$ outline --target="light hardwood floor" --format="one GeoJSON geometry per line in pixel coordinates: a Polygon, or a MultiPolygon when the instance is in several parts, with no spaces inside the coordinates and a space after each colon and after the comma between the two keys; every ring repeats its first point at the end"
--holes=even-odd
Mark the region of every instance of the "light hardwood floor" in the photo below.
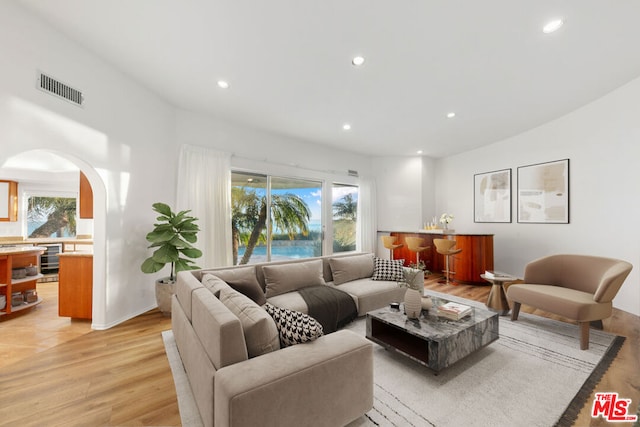
{"type": "MultiPolygon", "coordinates": [[[[72,321],[57,316],[57,282],[39,284],[38,291],[45,301],[34,310],[21,316],[0,322],[0,426],[133,426],[146,425],[179,426],[180,422],[174,386],[160,332],[171,328],[170,319],[153,310],[106,331],[91,331],[89,321],[72,321]]],[[[640,401],[640,318],[615,309],[614,316],[604,321],[605,330],[628,337],[613,363],[594,391],[617,391],[621,397],[633,399],[632,406],[637,409],[640,401]]],[[[426,288],[484,302],[489,292],[489,286],[447,286],[430,279],[425,281],[426,288]]],[[[602,420],[594,420],[590,418],[591,396],[574,426],[603,426],[610,425],[602,420]]],[[[524,306],[522,311],[542,315],[546,313],[528,310],[524,306]]]]}

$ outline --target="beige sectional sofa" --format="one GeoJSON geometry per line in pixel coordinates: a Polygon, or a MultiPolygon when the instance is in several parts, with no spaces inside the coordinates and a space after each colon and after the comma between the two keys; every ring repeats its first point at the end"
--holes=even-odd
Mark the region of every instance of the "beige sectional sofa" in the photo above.
{"type": "MultiPolygon", "coordinates": [[[[341,426],[355,420],[373,407],[373,359],[371,342],[349,330],[340,330],[317,337],[303,338],[304,343],[284,347],[281,326],[266,312],[265,307],[279,307],[307,314],[309,308],[298,292],[309,284],[333,287],[344,291],[353,299],[358,315],[403,299],[405,288],[398,286],[397,280],[371,280],[374,273],[380,278],[380,272],[372,254],[351,254],[243,266],[179,272],[172,304],[172,328],[180,355],[203,422],[205,426],[341,426]]],[[[313,331],[314,321],[306,317],[305,326],[309,320],[313,331]]]]}

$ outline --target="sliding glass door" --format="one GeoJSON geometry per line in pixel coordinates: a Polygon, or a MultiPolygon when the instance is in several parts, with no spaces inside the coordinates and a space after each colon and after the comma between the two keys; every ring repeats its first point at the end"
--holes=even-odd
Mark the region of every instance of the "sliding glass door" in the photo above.
{"type": "Polygon", "coordinates": [[[333,238],[333,253],[353,251],[356,251],[357,226],[358,187],[353,185],[333,184],[332,191],[332,208],[333,216],[332,220],[333,238]]]}
{"type": "Polygon", "coordinates": [[[281,259],[304,258],[322,255],[322,182],[302,179],[280,177],[240,172],[232,172],[232,211],[233,257],[234,264],[247,264],[281,259]]]}

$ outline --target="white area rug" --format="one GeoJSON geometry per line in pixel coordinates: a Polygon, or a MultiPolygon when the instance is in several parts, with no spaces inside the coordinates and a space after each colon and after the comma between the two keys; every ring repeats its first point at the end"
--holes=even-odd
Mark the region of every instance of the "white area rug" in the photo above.
{"type": "Polygon", "coordinates": [[[203,426],[190,386],[186,372],[183,366],[173,334],[172,330],[162,332],[163,339],[167,356],[171,369],[175,385],[182,425],[184,427],[201,427],[203,426]]]}
{"type": "MultiPolygon", "coordinates": [[[[364,416],[350,424],[349,427],[372,426],[433,426],[437,427],[460,426],[537,426],[570,425],[597,382],[615,356],[624,339],[608,333],[591,329],[590,348],[584,352],[579,349],[579,331],[577,326],[521,313],[518,321],[512,323],[508,317],[500,317],[500,339],[436,375],[428,369],[401,355],[384,350],[381,346],[374,344],[374,408],[364,416]]],[[[202,426],[171,331],[164,331],[163,337],[174,377],[183,426],[202,426]]],[[[361,335],[365,335],[365,319],[361,318],[346,327],[361,335]]],[[[459,300],[468,304],[475,304],[468,300],[459,300]]]]}

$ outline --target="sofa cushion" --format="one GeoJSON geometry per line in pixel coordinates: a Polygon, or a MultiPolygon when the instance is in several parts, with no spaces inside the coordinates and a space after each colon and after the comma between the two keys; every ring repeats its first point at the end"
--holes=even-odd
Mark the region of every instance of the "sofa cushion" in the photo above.
{"type": "Polygon", "coordinates": [[[211,273],[229,284],[232,288],[245,295],[261,306],[266,302],[265,294],[256,277],[255,266],[251,266],[249,267],[232,268],[228,269],[212,271],[211,273]]]}
{"type": "Polygon", "coordinates": [[[326,285],[323,275],[323,264],[321,259],[303,262],[277,265],[266,265],[262,266],[266,284],[266,297],[268,298],[305,287],[319,285],[326,285]]]}
{"type": "Polygon", "coordinates": [[[241,322],[246,344],[249,358],[261,355],[279,349],[280,345],[279,333],[275,323],[271,317],[259,306],[253,301],[241,293],[230,288],[220,290],[220,300],[232,313],[236,315],[241,322]]]}
{"type": "Polygon", "coordinates": [[[404,274],[403,269],[404,259],[394,260],[388,260],[375,257],[374,262],[374,270],[372,278],[374,280],[403,281],[404,279],[404,274]]]}
{"type": "Polygon", "coordinates": [[[331,268],[334,284],[339,285],[354,280],[364,278],[370,278],[374,272],[374,258],[373,254],[365,254],[346,257],[337,257],[329,259],[329,264],[331,268]]]}
{"type": "Polygon", "coordinates": [[[224,281],[218,277],[208,273],[203,276],[202,281],[202,285],[206,288],[217,297],[219,298],[220,291],[225,288],[230,288],[230,286],[224,281]]]}
{"type": "Polygon", "coordinates": [[[297,311],[307,314],[309,310],[307,305],[305,301],[300,294],[298,290],[294,292],[288,292],[284,294],[277,295],[268,299],[268,302],[275,306],[297,311]]]}
{"type": "Polygon", "coordinates": [[[311,341],[323,335],[323,330],[322,325],[313,318],[304,313],[275,306],[267,302],[264,306],[267,313],[272,317],[275,322],[279,332],[281,346],[284,347],[311,341]]]}

